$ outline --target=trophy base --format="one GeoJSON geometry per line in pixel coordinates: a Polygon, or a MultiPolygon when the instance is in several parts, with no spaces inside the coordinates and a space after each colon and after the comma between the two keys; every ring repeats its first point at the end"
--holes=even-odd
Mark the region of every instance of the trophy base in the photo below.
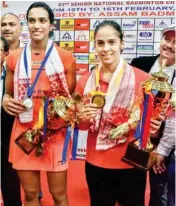
{"type": "Polygon", "coordinates": [[[28,140],[27,140],[25,136],[26,132],[32,131],[32,129],[29,129],[27,130],[20,135],[15,141],[16,145],[17,144],[28,156],[36,146],[36,144],[34,144],[28,140]]]}
{"type": "Polygon", "coordinates": [[[122,162],[123,161],[135,167],[144,171],[150,170],[148,169],[153,166],[153,165],[156,161],[156,153],[154,151],[155,148],[149,149],[151,150],[144,150],[138,149],[137,143],[136,145],[135,143],[139,140],[133,140],[133,141],[129,143],[124,157],[122,158],[122,162]]]}

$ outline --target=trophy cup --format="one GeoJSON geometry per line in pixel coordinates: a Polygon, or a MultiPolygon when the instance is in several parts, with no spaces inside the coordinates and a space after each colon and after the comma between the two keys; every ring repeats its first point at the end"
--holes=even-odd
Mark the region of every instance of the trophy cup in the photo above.
{"type": "Polygon", "coordinates": [[[26,154],[30,154],[33,150],[35,147],[36,149],[36,156],[40,156],[42,154],[43,148],[43,143],[47,141],[53,133],[54,133],[58,130],[68,126],[74,124],[76,120],[76,115],[75,102],[79,100],[78,94],[75,98],[78,98],[74,101],[73,99],[64,97],[63,96],[59,96],[53,99],[48,99],[44,98],[44,102],[40,108],[38,121],[33,128],[29,128],[18,137],[15,141],[15,142],[26,154]]]}
{"type": "Polygon", "coordinates": [[[136,131],[136,135],[135,135],[137,139],[134,140],[128,144],[126,152],[122,160],[140,169],[147,171],[156,161],[155,154],[156,154],[154,150],[155,150],[156,146],[154,146],[151,142],[150,128],[150,124],[151,118],[156,119],[158,119],[159,115],[166,112],[166,105],[168,105],[169,101],[170,98],[173,91],[173,88],[170,83],[167,82],[169,78],[163,71],[164,66],[165,67],[167,60],[166,61],[164,60],[161,67],[160,71],[152,73],[152,77],[143,83],[142,86],[144,95],[143,110],[136,131]]]}

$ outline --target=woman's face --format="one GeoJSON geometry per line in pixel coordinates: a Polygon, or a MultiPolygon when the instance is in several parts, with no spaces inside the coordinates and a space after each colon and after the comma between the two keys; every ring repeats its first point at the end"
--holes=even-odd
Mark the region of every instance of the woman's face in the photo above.
{"type": "Polygon", "coordinates": [[[123,41],[122,43],[119,36],[119,32],[115,30],[112,26],[107,26],[101,27],[98,31],[95,37],[95,50],[97,53],[100,59],[104,65],[118,64],[121,52],[123,49],[123,41]]]}
{"type": "Polygon", "coordinates": [[[31,39],[32,40],[37,41],[41,41],[49,38],[49,32],[52,31],[52,26],[50,23],[48,12],[44,9],[40,7],[38,8],[33,8],[29,11],[28,18],[28,27],[31,39]]]}

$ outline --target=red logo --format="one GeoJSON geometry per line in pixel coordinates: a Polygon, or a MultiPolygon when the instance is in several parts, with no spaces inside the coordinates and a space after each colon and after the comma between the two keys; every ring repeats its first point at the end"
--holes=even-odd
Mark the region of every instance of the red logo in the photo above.
{"type": "Polygon", "coordinates": [[[89,52],[89,42],[75,42],[75,52],[78,53],[83,53],[81,52],[85,53],[89,52]]]}

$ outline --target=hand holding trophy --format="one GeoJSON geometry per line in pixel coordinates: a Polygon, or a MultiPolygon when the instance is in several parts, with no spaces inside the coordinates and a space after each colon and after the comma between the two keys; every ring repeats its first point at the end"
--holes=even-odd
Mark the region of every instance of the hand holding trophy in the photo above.
{"type": "Polygon", "coordinates": [[[37,122],[33,128],[30,128],[26,131],[21,134],[15,141],[15,142],[26,154],[30,154],[35,147],[36,149],[36,156],[41,156],[43,151],[44,143],[49,140],[51,134],[55,133],[57,130],[68,127],[70,124],[73,128],[77,120],[76,119],[76,115],[75,102],[80,101],[82,100],[80,99],[77,94],[74,101],[72,98],[62,97],[64,96],[56,96],[54,99],[52,98],[45,97],[39,111],[39,117],[37,122]]]}
{"type": "Polygon", "coordinates": [[[151,142],[150,125],[151,119],[159,119],[160,114],[164,113],[165,115],[166,111],[166,108],[170,98],[173,91],[173,89],[171,85],[168,81],[169,77],[163,72],[163,68],[164,68],[167,62],[166,58],[165,60],[163,60],[161,68],[159,72],[152,73],[152,77],[146,81],[142,84],[144,100],[143,103],[143,109],[138,126],[136,130],[136,136],[137,140],[134,140],[128,144],[128,145],[125,156],[123,157],[123,161],[124,161],[136,167],[144,170],[148,170],[155,162],[156,161],[155,157],[154,146],[151,142]]]}

